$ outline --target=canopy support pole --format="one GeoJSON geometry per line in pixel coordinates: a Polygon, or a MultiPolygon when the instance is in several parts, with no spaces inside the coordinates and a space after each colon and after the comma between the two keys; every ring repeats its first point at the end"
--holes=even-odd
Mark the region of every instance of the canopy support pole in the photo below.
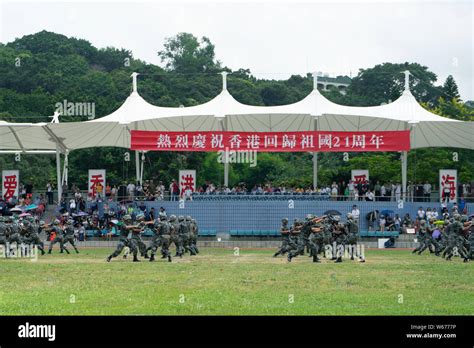
{"type": "Polygon", "coordinates": [[[229,151],[227,150],[225,150],[224,157],[225,158],[224,163],[224,186],[228,187],[229,171],[229,151]]]}
{"type": "Polygon", "coordinates": [[[68,182],[68,151],[66,151],[64,160],[63,171],[62,175],[61,186],[63,186],[65,182],[67,186],[68,182]]]}
{"type": "Polygon", "coordinates": [[[143,183],[143,175],[144,167],[145,155],[145,151],[142,151],[141,161],[140,174],[140,185],[144,184],[143,183]]]}
{"type": "Polygon", "coordinates": [[[313,189],[314,191],[317,187],[318,183],[318,152],[314,152],[312,153],[313,157],[313,189]]]}
{"type": "Polygon", "coordinates": [[[56,147],[56,162],[57,180],[58,200],[58,205],[59,205],[61,200],[62,194],[61,172],[61,164],[60,151],[59,144],[57,144],[56,147]]]}
{"type": "MultiPolygon", "coordinates": [[[[318,152],[312,152],[313,168],[313,190],[316,190],[318,183],[318,152]]],[[[313,74],[314,82],[314,89],[317,89],[317,74],[315,73],[313,74]]],[[[318,121],[317,117],[314,117],[314,130],[317,131],[318,125],[318,121]]]]}
{"type": "Polygon", "coordinates": [[[137,184],[140,180],[140,166],[139,151],[135,151],[135,157],[136,175],[136,182],[137,184]]]}
{"type": "Polygon", "coordinates": [[[402,180],[402,200],[405,201],[406,201],[407,188],[407,151],[402,151],[401,154],[401,160],[402,180]]]}

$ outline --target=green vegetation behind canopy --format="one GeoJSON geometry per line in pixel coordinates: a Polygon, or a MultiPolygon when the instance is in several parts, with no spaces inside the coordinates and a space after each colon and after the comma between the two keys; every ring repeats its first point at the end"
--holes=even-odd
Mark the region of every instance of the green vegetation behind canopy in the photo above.
{"type": "MultiPolygon", "coordinates": [[[[268,80],[255,78],[247,68],[232,70],[216,59],[213,45],[207,37],[199,39],[188,33],[181,33],[166,40],[162,49],[157,45],[156,49],[164,64],[164,68],[135,59],[129,50],[110,47],[97,49],[87,41],[50,32],[42,31],[0,46],[0,119],[18,122],[48,122],[58,102],[94,102],[96,117],[101,117],[115,111],[124,101],[131,91],[130,73],[139,71],[139,92],[149,102],[156,105],[172,107],[198,105],[215,97],[221,91],[221,76],[217,73],[223,70],[233,73],[228,77],[228,91],[240,102],[253,105],[283,105],[303,99],[312,89],[312,79],[309,74],[305,76],[295,75],[286,80],[268,80]]],[[[369,69],[364,69],[354,78],[345,96],[336,91],[322,92],[333,102],[348,105],[377,105],[399,97],[403,89],[403,71],[408,69],[412,72],[411,88],[418,101],[435,113],[460,120],[474,120],[473,103],[462,103],[454,80],[450,75],[443,86],[434,86],[437,76],[426,67],[416,63],[383,63],[369,69]]],[[[247,182],[248,186],[269,181],[285,185],[310,185],[312,181],[311,155],[306,153],[259,154],[257,167],[251,168],[247,165],[231,165],[230,183],[247,182]]],[[[342,161],[342,154],[324,153],[319,156],[319,182],[326,185],[334,180],[349,180],[351,169],[369,169],[373,180],[400,180],[400,162],[398,153],[373,153],[351,154],[348,162],[342,161]]],[[[223,166],[217,163],[215,153],[147,153],[144,177],[162,180],[166,183],[177,176],[179,169],[197,169],[199,185],[206,180],[223,183],[223,166]]],[[[109,179],[113,184],[135,180],[134,156],[126,163],[123,155],[126,149],[106,148],[73,151],[70,156],[69,181],[85,188],[88,168],[105,168],[109,179]]],[[[473,181],[474,151],[447,149],[421,149],[408,153],[408,178],[412,181],[430,181],[436,184],[439,168],[457,168],[462,181],[473,181]],[[452,162],[453,151],[459,152],[459,162],[452,162]]],[[[31,181],[35,186],[44,187],[47,181],[55,179],[55,160],[53,156],[24,155],[21,162],[14,162],[14,155],[1,155],[0,169],[20,168],[22,181],[31,181]]],[[[82,121],[88,118],[67,116],[62,121],[82,121]]]]}

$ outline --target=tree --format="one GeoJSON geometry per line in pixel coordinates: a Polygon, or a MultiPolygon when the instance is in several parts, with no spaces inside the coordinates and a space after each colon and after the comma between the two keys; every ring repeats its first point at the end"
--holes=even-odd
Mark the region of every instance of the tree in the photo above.
{"type": "Polygon", "coordinates": [[[446,79],[442,89],[443,89],[444,94],[450,99],[456,99],[456,101],[460,101],[460,97],[457,84],[456,83],[452,75],[449,75],[446,79]]]}
{"type": "Polygon", "coordinates": [[[193,35],[189,33],[178,33],[175,37],[167,38],[164,46],[164,50],[158,52],[158,55],[165,64],[167,69],[179,73],[200,73],[216,71],[220,68],[220,62],[215,60],[214,46],[207,37],[202,37],[200,41],[193,35]]]}

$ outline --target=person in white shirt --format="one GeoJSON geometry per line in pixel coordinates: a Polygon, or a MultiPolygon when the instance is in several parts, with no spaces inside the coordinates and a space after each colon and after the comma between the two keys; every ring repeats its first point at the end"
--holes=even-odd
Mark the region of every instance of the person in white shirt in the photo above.
{"type": "Polygon", "coordinates": [[[431,201],[430,200],[431,190],[431,184],[428,182],[426,182],[423,186],[424,201],[427,202],[431,201]]]}
{"type": "Polygon", "coordinates": [[[360,214],[360,210],[358,209],[356,205],[353,205],[351,213],[354,219],[354,220],[358,221],[359,219],[360,214]]]}
{"type": "Polygon", "coordinates": [[[366,201],[374,201],[374,193],[370,190],[369,189],[366,193],[366,201]]]}
{"type": "Polygon", "coordinates": [[[385,199],[386,193],[386,189],[385,185],[382,185],[380,190],[381,200],[384,201],[385,199]]]}
{"type": "Polygon", "coordinates": [[[418,210],[417,215],[418,220],[426,219],[425,218],[425,212],[421,206],[418,210]]]}
{"type": "Polygon", "coordinates": [[[133,200],[134,196],[135,186],[133,183],[129,183],[127,186],[127,191],[130,199],[133,200]]]}
{"type": "Polygon", "coordinates": [[[397,182],[395,189],[395,198],[396,202],[399,202],[401,198],[401,185],[398,183],[397,182]]]}

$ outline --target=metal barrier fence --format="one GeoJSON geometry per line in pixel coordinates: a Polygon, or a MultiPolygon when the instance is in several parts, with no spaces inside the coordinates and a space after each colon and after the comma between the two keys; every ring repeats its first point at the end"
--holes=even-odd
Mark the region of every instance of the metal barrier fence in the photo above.
{"type": "MultiPolygon", "coordinates": [[[[376,210],[381,211],[390,210],[402,217],[408,212],[414,221],[417,211],[420,206],[424,208],[436,208],[440,214],[440,203],[423,204],[418,202],[405,202],[401,208],[396,202],[370,202],[303,200],[223,200],[219,199],[206,201],[144,201],[143,204],[148,212],[154,207],[156,217],[161,207],[165,208],[168,215],[189,215],[196,219],[201,229],[213,229],[219,232],[228,232],[233,229],[248,230],[279,230],[281,219],[287,217],[291,221],[295,218],[303,218],[308,214],[321,215],[330,210],[335,210],[341,213],[344,221],[347,213],[351,211],[354,203],[360,209],[360,217],[359,222],[361,230],[368,230],[368,222],[366,217],[369,212],[376,210]]],[[[100,215],[104,212],[104,208],[118,211],[120,207],[118,203],[113,202],[105,203],[96,203],[100,215]]],[[[466,204],[468,212],[472,214],[474,210],[474,203],[466,204]]],[[[142,202],[134,202],[135,211],[139,213],[142,202]]]]}

